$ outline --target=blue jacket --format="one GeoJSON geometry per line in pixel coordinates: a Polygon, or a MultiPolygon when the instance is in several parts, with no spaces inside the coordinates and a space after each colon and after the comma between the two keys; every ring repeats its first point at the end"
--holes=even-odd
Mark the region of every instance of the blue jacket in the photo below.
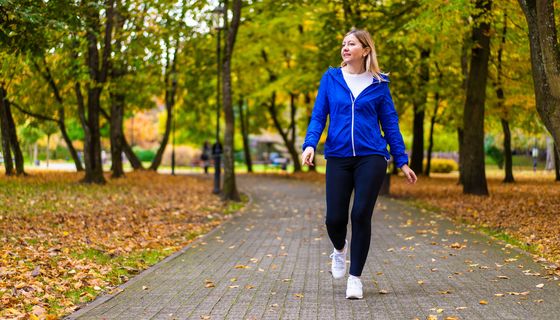
{"type": "Polygon", "coordinates": [[[383,76],[381,82],[374,78],[372,83],[355,98],[352,94],[343,77],[341,69],[331,67],[324,74],[321,80],[304,143],[303,150],[309,146],[316,148],[318,142],[325,126],[328,115],[330,119],[327,139],[325,145],[325,158],[334,157],[346,157],[376,155],[381,155],[388,159],[387,143],[389,144],[392,156],[398,168],[408,163],[408,157],[398,123],[398,116],[393,103],[388,84],[389,80],[387,76],[383,76]]]}

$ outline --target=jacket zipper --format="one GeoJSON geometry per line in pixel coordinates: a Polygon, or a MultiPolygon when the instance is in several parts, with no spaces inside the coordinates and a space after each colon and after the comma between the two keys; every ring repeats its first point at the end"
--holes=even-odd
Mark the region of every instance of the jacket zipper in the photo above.
{"type": "Polygon", "coordinates": [[[355,100],[352,94],[350,92],[350,96],[352,104],[352,110],[351,129],[351,138],[352,146],[353,156],[356,156],[354,140],[354,114],[355,104],[355,100]]]}

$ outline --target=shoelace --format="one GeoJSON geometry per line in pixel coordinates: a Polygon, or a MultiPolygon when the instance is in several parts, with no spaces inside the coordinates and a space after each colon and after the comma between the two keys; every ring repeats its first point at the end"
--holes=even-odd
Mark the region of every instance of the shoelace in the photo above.
{"type": "Polygon", "coordinates": [[[345,263],[344,254],[338,254],[333,252],[330,256],[331,259],[334,258],[335,266],[333,267],[338,268],[343,268],[345,263]]]}

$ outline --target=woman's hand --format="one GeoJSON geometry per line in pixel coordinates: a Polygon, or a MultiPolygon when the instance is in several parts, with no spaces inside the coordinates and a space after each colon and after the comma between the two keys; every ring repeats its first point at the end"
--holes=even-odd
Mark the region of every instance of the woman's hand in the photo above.
{"type": "Polygon", "coordinates": [[[401,170],[404,174],[409,184],[415,184],[417,181],[417,177],[414,171],[408,167],[407,163],[400,168],[401,170]]]}
{"type": "Polygon", "coordinates": [[[314,156],[314,148],[309,146],[308,145],[302,154],[302,165],[314,166],[313,162],[314,156]]]}

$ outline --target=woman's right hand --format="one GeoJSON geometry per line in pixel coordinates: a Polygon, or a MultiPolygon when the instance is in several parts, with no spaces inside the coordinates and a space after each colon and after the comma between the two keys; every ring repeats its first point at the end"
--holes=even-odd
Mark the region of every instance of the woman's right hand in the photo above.
{"type": "Polygon", "coordinates": [[[302,165],[305,165],[314,166],[313,162],[314,156],[314,148],[309,146],[303,151],[302,156],[302,165]]]}

